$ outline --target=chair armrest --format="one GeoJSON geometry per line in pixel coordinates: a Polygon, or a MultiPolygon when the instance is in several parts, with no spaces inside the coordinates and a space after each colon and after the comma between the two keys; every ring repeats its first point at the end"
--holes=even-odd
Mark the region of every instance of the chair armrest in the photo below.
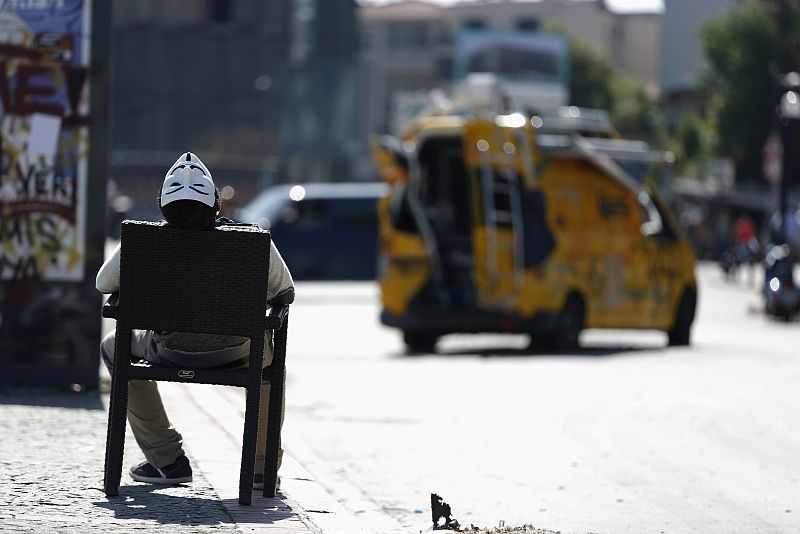
{"type": "Polygon", "coordinates": [[[111,294],[102,307],[102,317],[114,319],[118,319],[119,313],[119,293],[117,292],[111,294]]]}
{"type": "Polygon", "coordinates": [[[281,304],[270,309],[268,314],[265,318],[265,329],[270,330],[277,330],[282,326],[284,319],[288,313],[289,308],[289,304],[281,304]]]}

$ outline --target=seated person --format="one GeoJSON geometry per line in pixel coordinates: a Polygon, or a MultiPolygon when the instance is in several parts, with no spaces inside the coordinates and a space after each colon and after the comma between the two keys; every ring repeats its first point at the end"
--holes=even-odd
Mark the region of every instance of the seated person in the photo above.
{"type": "MultiPolygon", "coordinates": [[[[192,469],[182,447],[182,437],[168,420],[155,381],[132,380],[129,384],[127,415],[133,434],[147,460],[129,469],[131,476],[136,481],[158,484],[176,484],[192,481],[192,469]]],[[[242,337],[195,333],[133,330],[131,344],[131,355],[155,363],[168,362],[181,367],[207,368],[214,367],[240,368],[248,366],[250,339],[242,337]]],[[[231,222],[217,217],[220,210],[220,196],[209,171],[196,155],[188,152],[180,157],[167,173],[157,200],[162,214],[169,225],[199,231],[231,222]]],[[[267,308],[274,304],[290,304],[295,296],[292,277],[273,241],[269,261],[267,308]]],[[[265,435],[269,401],[269,383],[263,383],[261,388],[254,488],[262,489],[266,439],[265,435]]],[[[120,246],[110,255],[97,274],[96,288],[103,293],[119,292],[120,246]]],[[[109,371],[114,363],[116,332],[112,330],[101,342],[101,356],[109,371]]],[[[269,366],[273,358],[271,339],[265,336],[264,367],[269,366]]],[[[278,465],[283,454],[279,451],[278,465]]]]}

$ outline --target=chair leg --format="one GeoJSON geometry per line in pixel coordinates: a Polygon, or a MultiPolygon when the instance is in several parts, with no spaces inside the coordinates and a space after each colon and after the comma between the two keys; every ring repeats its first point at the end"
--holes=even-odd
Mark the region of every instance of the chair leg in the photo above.
{"type": "Polygon", "coordinates": [[[128,386],[126,379],[112,391],[109,410],[109,424],[107,437],[104,485],[106,496],[118,496],[121,476],[126,426],[126,421],[128,386]]]}
{"type": "Polygon", "coordinates": [[[241,466],[240,476],[239,501],[240,505],[250,505],[251,503],[255,461],[255,455],[258,425],[258,418],[260,394],[260,376],[258,381],[249,385],[247,391],[241,466]]]}
{"type": "Polygon", "coordinates": [[[128,392],[128,383],[126,369],[122,366],[130,359],[129,350],[118,350],[120,346],[130,347],[130,332],[125,333],[123,329],[117,329],[116,349],[115,363],[112,369],[112,384],[109,405],[109,413],[107,435],[104,480],[104,491],[107,496],[118,496],[121,477],[127,414],[128,392]]]}
{"type": "Polygon", "coordinates": [[[281,443],[281,415],[284,392],[285,367],[283,370],[284,377],[279,377],[271,381],[270,390],[269,411],[267,425],[267,439],[264,468],[264,477],[263,496],[269,498],[275,497],[275,488],[277,480],[278,463],[278,456],[281,443]]]}

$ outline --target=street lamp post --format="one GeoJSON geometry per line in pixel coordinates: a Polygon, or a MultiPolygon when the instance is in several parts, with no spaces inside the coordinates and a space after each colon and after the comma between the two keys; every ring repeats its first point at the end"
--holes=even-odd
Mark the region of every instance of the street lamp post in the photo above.
{"type": "Polygon", "coordinates": [[[800,95],[794,89],[800,87],[800,75],[796,72],[791,72],[782,77],[782,87],[786,90],[781,96],[777,112],[779,120],[782,145],[783,149],[783,157],[779,199],[780,229],[780,236],[783,244],[788,243],[787,228],[788,196],[790,177],[789,173],[791,130],[791,121],[800,119],[800,95]]]}

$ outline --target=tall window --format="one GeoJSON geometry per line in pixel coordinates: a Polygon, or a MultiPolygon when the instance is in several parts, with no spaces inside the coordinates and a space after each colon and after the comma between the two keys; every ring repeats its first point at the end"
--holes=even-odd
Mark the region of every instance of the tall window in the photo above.
{"type": "Polygon", "coordinates": [[[211,22],[224,23],[231,22],[232,18],[232,0],[211,0],[210,13],[211,22]]]}
{"type": "Polygon", "coordinates": [[[539,30],[540,24],[538,19],[534,17],[524,17],[517,20],[516,28],[521,31],[530,31],[534,32],[539,30]]]}
{"type": "Polygon", "coordinates": [[[463,26],[466,29],[475,30],[486,29],[487,25],[484,19],[477,17],[472,17],[465,20],[463,26]]]}
{"type": "Polygon", "coordinates": [[[396,22],[389,25],[387,31],[387,37],[388,43],[391,48],[406,49],[416,49],[427,48],[430,40],[429,37],[428,25],[421,22],[396,22]]]}

